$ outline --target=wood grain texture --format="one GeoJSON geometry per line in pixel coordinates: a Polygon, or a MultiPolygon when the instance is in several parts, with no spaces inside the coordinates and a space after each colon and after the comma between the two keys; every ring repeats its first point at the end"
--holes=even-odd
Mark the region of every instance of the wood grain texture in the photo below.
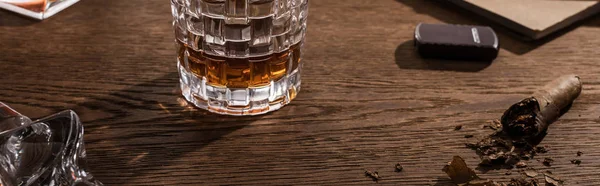
{"type": "MultiPolygon", "coordinates": [[[[302,90],[298,97],[289,105],[273,113],[256,117],[226,117],[195,110],[182,103],[177,91],[178,79],[176,71],[170,9],[168,1],[128,0],[84,0],[43,22],[34,21],[0,10],[0,99],[28,116],[39,117],[65,109],[72,109],[81,115],[85,128],[85,137],[90,169],[106,185],[367,185],[375,183],[364,176],[364,169],[377,170],[383,178],[378,185],[451,185],[441,168],[456,155],[464,157],[473,168],[478,161],[474,152],[464,147],[465,134],[484,136],[488,131],[480,128],[489,120],[498,119],[506,108],[554,78],[567,73],[579,74],[584,82],[582,95],[559,121],[552,125],[543,144],[550,150],[537,158],[552,157],[556,160],[552,167],[545,167],[534,159],[529,165],[539,170],[551,170],[566,181],[567,185],[600,185],[600,68],[600,17],[596,16],[543,41],[528,43],[514,38],[498,27],[502,49],[498,58],[491,64],[455,61],[423,60],[414,53],[412,41],[414,27],[418,22],[470,24],[487,24],[474,16],[430,1],[400,0],[311,0],[302,90]],[[570,163],[578,150],[584,152],[580,167],[570,163]],[[394,173],[394,166],[399,161],[404,167],[404,172],[394,173]],[[453,131],[455,125],[463,125],[462,131],[453,131]]],[[[506,180],[520,176],[515,170],[512,175],[505,175],[505,170],[477,170],[481,177],[506,180]]]]}

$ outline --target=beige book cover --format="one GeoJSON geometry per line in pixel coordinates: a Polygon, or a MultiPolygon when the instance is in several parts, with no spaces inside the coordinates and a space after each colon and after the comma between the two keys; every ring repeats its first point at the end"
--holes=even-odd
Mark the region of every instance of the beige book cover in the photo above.
{"type": "Polygon", "coordinates": [[[596,0],[504,0],[449,0],[453,3],[505,26],[515,31],[532,39],[537,39],[541,38],[581,20],[594,15],[600,12],[600,1],[596,0]]]}

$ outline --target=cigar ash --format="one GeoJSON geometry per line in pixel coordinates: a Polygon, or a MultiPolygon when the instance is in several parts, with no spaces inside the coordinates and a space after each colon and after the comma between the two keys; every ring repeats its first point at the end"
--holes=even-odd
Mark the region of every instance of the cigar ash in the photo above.
{"type": "Polygon", "coordinates": [[[501,119],[501,122],[505,131],[506,131],[508,135],[518,137],[534,137],[540,134],[540,132],[545,131],[544,128],[547,125],[542,117],[540,113],[540,109],[538,101],[532,97],[531,98],[527,98],[511,106],[504,114],[501,119]]]}

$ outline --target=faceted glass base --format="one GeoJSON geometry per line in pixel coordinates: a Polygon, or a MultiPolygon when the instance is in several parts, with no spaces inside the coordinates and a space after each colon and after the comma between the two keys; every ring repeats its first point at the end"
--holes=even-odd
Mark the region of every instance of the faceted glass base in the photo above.
{"type": "Polygon", "coordinates": [[[302,67],[302,63],[293,71],[276,81],[270,81],[268,85],[259,87],[237,88],[230,88],[217,86],[213,86],[207,83],[206,77],[198,77],[183,67],[178,60],[178,66],[180,78],[180,84],[182,93],[186,100],[192,103],[197,107],[207,110],[211,112],[220,114],[241,116],[246,115],[258,115],[277,110],[288,103],[295,98],[300,89],[301,81],[300,76],[302,67]]]}

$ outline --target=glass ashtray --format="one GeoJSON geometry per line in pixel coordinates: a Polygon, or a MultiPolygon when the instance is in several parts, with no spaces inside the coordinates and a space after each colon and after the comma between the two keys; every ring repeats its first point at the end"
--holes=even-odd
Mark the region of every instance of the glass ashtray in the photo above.
{"type": "Polygon", "coordinates": [[[79,1],[80,0],[0,0],[0,8],[8,10],[22,15],[36,19],[41,20],[48,18],[79,1]]]}
{"type": "Polygon", "coordinates": [[[83,138],[83,126],[75,112],[67,110],[33,121],[4,104],[0,101],[0,166],[0,186],[102,186],[103,184],[94,178],[86,169],[86,156],[83,138]]]}

